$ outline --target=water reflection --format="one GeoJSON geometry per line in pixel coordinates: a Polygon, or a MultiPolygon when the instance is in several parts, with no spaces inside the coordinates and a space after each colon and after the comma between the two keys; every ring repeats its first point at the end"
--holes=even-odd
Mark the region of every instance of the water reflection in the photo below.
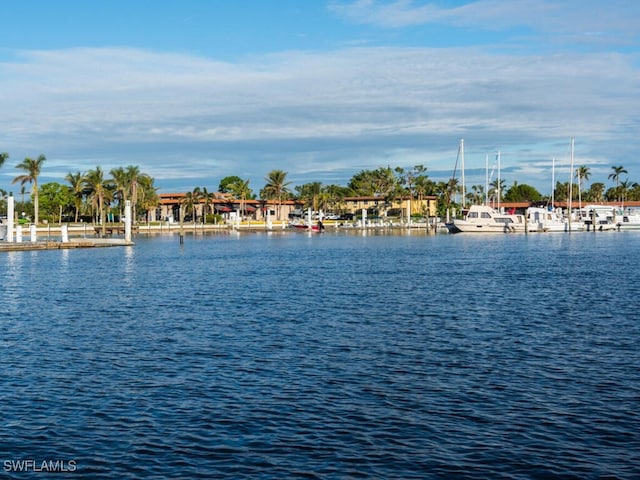
{"type": "Polygon", "coordinates": [[[135,264],[135,246],[125,246],[124,249],[124,267],[123,282],[124,286],[128,288],[132,286],[134,282],[135,264]]]}
{"type": "Polygon", "coordinates": [[[4,311],[9,315],[16,312],[19,308],[20,304],[19,286],[22,282],[21,277],[23,273],[24,263],[24,252],[16,251],[9,251],[4,254],[5,258],[3,271],[2,292],[2,299],[4,307],[4,311]]]}

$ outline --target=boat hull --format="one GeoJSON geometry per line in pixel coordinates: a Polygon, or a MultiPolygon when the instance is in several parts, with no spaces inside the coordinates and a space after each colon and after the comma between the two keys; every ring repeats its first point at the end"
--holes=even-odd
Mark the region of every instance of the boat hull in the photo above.
{"type": "Polygon", "coordinates": [[[524,215],[514,214],[503,214],[486,205],[474,205],[471,206],[464,219],[455,219],[447,223],[446,225],[450,233],[524,233],[526,229],[525,219],[524,215]]]}
{"type": "Polygon", "coordinates": [[[463,221],[457,221],[446,224],[446,226],[450,233],[507,233],[524,233],[525,229],[524,225],[498,224],[480,224],[463,221]]]}

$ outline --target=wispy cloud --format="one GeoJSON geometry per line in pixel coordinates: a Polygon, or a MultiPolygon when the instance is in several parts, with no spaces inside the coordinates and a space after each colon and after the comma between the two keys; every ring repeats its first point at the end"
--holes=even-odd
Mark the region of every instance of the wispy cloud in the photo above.
{"type": "MultiPolygon", "coordinates": [[[[234,64],[207,58],[132,49],[79,49],[20,52],[13,60],[0,63],[0,100],[5,109],[0,117],[0,149],[17,157],[44,153],[48,155],[47,174],[63,176],[70,170],[136,164],[159,180],[176,185],[179,178],[204,181],[234,174],[252,178],[256,189],[268,171],[277,167],[289,171],[294,181],[323,180],[343,183],[359,169],[384,165],[425,163],[432,175],[449,173],[458,138],[464,136],[472,151],[482,155],[501,146],[512,149],[511,165],[530,164],[532,156],[522,145],[548,145],[574,135],[588,139],[584,149],[595,162],[612,155],[631,158],[630,131],[637,131],[639,79],[633,57],[617,54],[534,56],[494,56],[477,49],[361,48],[318,53],[289,52],[250,58],[234,64]]],[[[553,152],[535,152],[538,159],[553,152]]],[[[0,174],[8,175],[6,165],[0,174]]]]}
{"type": "Polygon", "coordinates": [[[521,0],[517,1],[503,0],[488,0],[470,1],[459,6],[442,7],[436,1],[402,0],[357,0],[332,2],[329,6],[330,11],[350,21],[387,28],[400,28],[419,25],[438,24],[472,28],[477,31],[493,31],[524,27],[532,31],[553,36],[549,41],[560,39],[569,42],[593,42],[627,44],[638,39],[640,28],[640,3],[623,0],[613,0],[606,2],[598,0],[521,0]]]}

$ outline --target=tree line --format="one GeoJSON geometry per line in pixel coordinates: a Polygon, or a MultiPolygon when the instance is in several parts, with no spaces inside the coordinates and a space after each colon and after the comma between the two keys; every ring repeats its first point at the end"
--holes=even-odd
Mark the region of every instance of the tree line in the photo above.
{"type": "MultiPolygon", "coordinates": [[[[138,212],[145,212],[156,207],[159,199],[153,177],[140,171],[139,167],[132,165],[112,169],[107,173],[99,166],[84,172],[69,172],[65,177],[67,185],[54,182],[39,185],[38,180],[47,157],[42,153],[36,159],[27,157],[15,167],[23,172],[12,180],[13,184],[20,183],[22,200],[16,202],[16,211],[25,212],[25,216],[33,214],[33,222],[38,224],[42,217],[49,221],[62,222],[63,217],[73,218],[76,223],[82,217],[90,217],[94,223],[105,224],[108,216],[122,215],[126,201],[131,201],[133,219],[138,219],[138,212]],[[26,202],[23,196],[29,192],[32,202],[26,202]],[[25,184],[31,185],[31,192],[25,191],[25,184]]],[[[0,168],[9,157],[9,153],[0,153],[0,168]]],[[[1,190],[3,202],[7,195],[7,191],[1,190]]]]}
{"type": "MultiPolygon", "coordinates": [[[[423,165],[417,165],[411,168],[395,167],[382,167],[362,170],[352,176],[346,186],[313,182],[292,187],[286,171],[275,169],[266,174],[264,187],[256,194],[250,186],[250,180],[234,176],[225,177],[220,181],[217,191],[231,196],[240,203],[240,213],[244,214],[247,200],[259,198],[276,202],[276,216],[281,219],[283,202],[297,199],[305,208],[342,213],[345,207],[343,199],[350,196],[376,196],[383,200],[383,208],[402,198],[409,197],[420,200],[428,196],[436,196],[438,204],[438,214],[443,215],[449,206],[460,207],[462,188],[458,178],[437,182],[429,178],[423,165]]],[[[83,216],[88,216],[96,223],[105,224],[108,214],[121,216],[126,201],[131,200],[134,222],[159,205],[159,199],[154,179],[133,165],[115,168],[106,173],[99,166],[86,172],[70,172],[65,177],[68,186],[53,182],[38,186],[38,179],[46,157],[42,154],[36,158],[26,158],[15,167],[23,172],[14,178],[12,183],[20,183],[24,198],[26,184],[30,184],[32,203],[21,201],[19,208],[33,214],[34,223],[39,223],[41,206],[48,221],[62,221],[62,217],[72,215],[76,222],[83,216]]],[[[629,172],[622,166],[613,166],[609,178],[615,185],[607,189],[603,182],[594,182],[588,188],[584,187],[591,176],[590,169],[582,164],[574,172],[575,184],[556,182],[553,194],[554,201],[567,201],[570,190],[574,201],[591,202],[640,200],[640,184],[622,177],[629,172]]],[[[552,200],[530,185],[514,183],[508,187],[504,178],[489,183],[487,191],[483,185],[473,185],[464,192],[466,203],[503,202],[537,202],[552,200]]],[[[196,216],[196,206],[204,204],[204,216],[214,215],[213,200],[216,194],[205,187],[197,187],[185,194],[183,201],[185,212],[196,216]]],[[[8,153],[0,153],[0,167],[9,157],[8,153]]]]}

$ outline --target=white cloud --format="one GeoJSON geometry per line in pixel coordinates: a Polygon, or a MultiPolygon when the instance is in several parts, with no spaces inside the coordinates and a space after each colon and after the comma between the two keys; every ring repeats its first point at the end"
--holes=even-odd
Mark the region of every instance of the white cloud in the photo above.
{"type": "MultiPolygon", "coordinates": [[[[47,154],[46,174],[63,176],[69,171],[134,164],[154,176],[161,187],[183,178],[214,189],[221,177],[234,174],[252,178],[252,187],[257,190],[269,169],[283,168],[301,182],[324,178],[344,184],[357,170],[390,164],[426,164],[430,174],[450,174],[459,137],[465,137],[472,165],[474,155],[482,166],[485,153],[502,146],[514,153],[504,159],[514,167],[531,159],[529,147],[566,141],[575,134],[593,162],[608,158],[640,176],[632,150],[638,125],[638,91],[640,83],[633,57],[619,54],[558,54],[554,56],[495,56],[477,49],[361,48],[319,53],[287,52],[230,63],[205,58],[130,49],[86,49],[22,52],[13,60],[0,63],[0,100],[5,110],[0,117],[0,151],[10,151],[13,160],[41,153],[47,154]]],[[[546,151],[535,153],[540,160],[555,154],[550,145],[546,151]]],[[[543,179],[516,178],[521,183],[534,183],[543,179]]],[[[15,176],[6,165],[0,174],[15,176]]]]}
{"type": "Polygon", "coordinates": [[[499,30],[518,27],[527,27],[537,32],[552,33],[576,41],[578,34],[583,36],[582,41],[590,37],[590,41],[611,42],[613,34],[619,42],[627,42],[633,39],[637,40],[640,23],[640,3],[626,0],[612,0],[605,2],[598,0],[487,0],[469,1],[459,6],[449,7],[440,7],[436,1],[403,0],[355,0],[330,3],[329,10],[351,21],[388,28],[399,28],[418,25],[439,24],[472,27],[478,30],[499,30]]]}

